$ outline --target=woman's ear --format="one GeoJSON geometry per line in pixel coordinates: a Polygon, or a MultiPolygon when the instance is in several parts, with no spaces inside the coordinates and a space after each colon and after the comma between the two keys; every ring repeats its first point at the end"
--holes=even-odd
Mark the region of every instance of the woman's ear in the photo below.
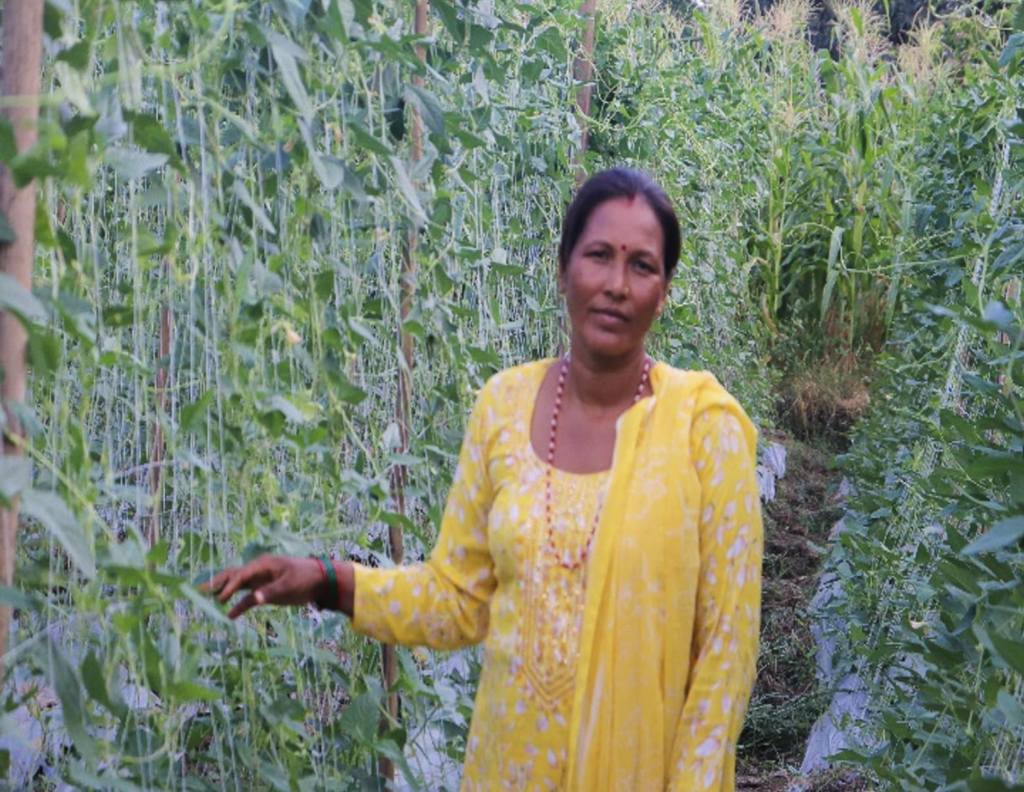
{"type": "Polygon", "coordinates": [[[655,318],[660,318],[661,315],[667,303],[670,292],[670,285],[668,281],[666,281],[658,305],[656,309],[655,318]]]}

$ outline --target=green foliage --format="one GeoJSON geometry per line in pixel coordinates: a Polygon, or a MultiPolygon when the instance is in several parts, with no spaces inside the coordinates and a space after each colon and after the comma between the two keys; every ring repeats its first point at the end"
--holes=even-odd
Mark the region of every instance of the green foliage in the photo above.
{"type": "Polygon", "coordinates": [[[1024,566],[1020,550],[1024,496],[1017,483],[1024,433],[1017,393],[1024,378],[1020,314],[999,326],[981,320],[971,308],[943,309],[943,322],[933,324],[921,315],[931,335],[970,327],[970,367],[954,404],[940,405],[941,360],[889,361],[886,389],[892,401],[864,423],[845,465],[856,475],[857,497],[833,564],[843,578],[847,597],[839,609],[853,628],[848,657],[870,681],[875,705],[867,720],[874,744],[844,756],[897,787],[910,790],[971,788],[992,775],[1011,780],[1019,765],[1019,739],[1024,647],[1021,643],[1024,566]]]}
{"type": "MultiPolygon", "coordinates": [[[[573,47],[580,30],[576,5],[432,3],[429,40],[412,35],[412,6],[374,0],[166,3],[84,0],[73,7],[48,2],[44,26],[52,44],[39,145],[18,156],[0,124],[0,157],[20,183],[39,179],[37,279],[31,294],[0,278],[0,303],[29,330],[33,409],[16,407],[32,469],[4,464],[0,499],[24,496],[16,590],[0,596],[19,608],[9,712],[28,710],[47,736],[41,788],[62,778],[85,789],[376,789],[378,756],[403,762],[434,728],[455,763],[462,756],[477,663],[444,675],[430,654],[400,653],[404,723],[380,734],[379,652],[333,616],[263,611],[234,626],[194,587],[213,570],[267,552],[335,551],[377,563],[385,557],[387,525],[403,525],[410,559],[431,546],[472,392],[499,367],[558,353],[560,306],[552,265],[558,225],[571,191],[581,130],[574,113],[573,47]],[[401,330],[415,339],[411,448],[403,449],[396,414],[401,330]],[[408,514],[398,514],[391,485],[396,465],[409,467],[408,514]],[[411,157],[411,110],[425,122],[424,157],[411,157]],[[29,706],[37,688],[60,703],[61,718],[29,706]],[[416,229],[415,273],[404,273],[408,237],[416,229]],[[402,281],[411,283],[410,314],[402,317],[402,281]]],[[[603,8],[595,56],[597,97],[586,169],[627,162],[653,172],[679,206],[685,234],[681,271],[654,339],[654,353],[676,365],[711,368],[762,423],[771,413],[767,343],[779,331],[801,327],[849,345],[876,341],[875,324],[893,327],[911,371],[928,372],[932,342],[952,322],[1003,323],[1014,307],[983,314],[988,297],[1021,267],[1019,227],[984,209],[994,161],[1020,162],[1019,51],[978,25],[962,27],[984,47],[944,50],[933,73],[877,59],[857,43],[864,20],[849,18],[850,46],[836,63],[760,21],[734,26],[714,11],[685,17],[614,5],[603,8]],[[909,311],[909,297],[947,306],[954,316],[923,315],[909,311]]],[[[1013,673],[1014,635],[1000,619],[1019,605],[1012,588],[970,586],[971,576],[996,574],[988,553],[958,554],[976,532],[972,523],[942,559],[963,587],[949,591],[951,614],[991,614],[971,636],[950,631],[986,675],[1013,673]]],[[[1011,520],[995,470],[1019,447],[985,446],[981,435],[961,444],[972,472],[970,499],[1011,520]]],[[[919,417],[876,427],[862,455],[898,453],[898,439],[934,431],[919,417]]],[[[993,700],[1013,719],[1013,691],[985,678],[984,734],[1000,735],[993,700]]],[[[938,375],[906,377],[897,355],[893,383],[918,399],[938,375]]],[[[854,546],[844,568],[881,584],[867,548],[854,546]]],[[[1020,383],[1010,351],[994,347],[978,382],[1001,367],[1020,383]]],[[[982,428],[1003,438],[1017,426],[1005,409],[982,428]]],[[[1014,522],[985,541],[1010,554],[1014,522]]],[[[850,600],[858,614],[882,599],[850,600]]]]}

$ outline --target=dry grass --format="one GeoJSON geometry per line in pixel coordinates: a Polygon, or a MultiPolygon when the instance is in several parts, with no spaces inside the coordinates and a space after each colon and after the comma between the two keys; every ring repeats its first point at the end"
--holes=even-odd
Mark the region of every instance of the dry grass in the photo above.
{"type": "Polygon", "coordinates": [[[854,355],[846,354],[825,359],[789,375],[781,381],[777,405],[780,421],[802,440],[819,439],[834,445],[844,445],[846,433],[866,412],[870,404],[868,369],[854,355]]]}

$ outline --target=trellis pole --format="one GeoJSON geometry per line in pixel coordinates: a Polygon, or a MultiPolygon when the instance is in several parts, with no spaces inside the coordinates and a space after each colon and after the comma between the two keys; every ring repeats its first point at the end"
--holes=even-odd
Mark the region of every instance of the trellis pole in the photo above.
{"type": "MultiPolygon", "coordinates": [[[[34,146],[38,138],[38,125],[44,0],[6,0],[2,7],[0,59],[0,94],[3,100],[0,112],[13,128],[16,149],[20,154],[34,146]]],[[[12,278],[24,289],[30,289],[34,247],[35,181],[18,189],[14,184],[11,171],[0,163],[0,212],[9,224],[9,231],[0,245],[0,272],[12,278]]],[[[0,434],[0,457],[19,457],[22,453],[23,428],[9,405],[25,403],[27,372],[26,364],[27,334],[17,318],[8,312],[0,312],[0,369],[4,377],[0,389],[0,404],[5,423],[0,434]]],[[[7,509],[0,507],[0,584],[12,586],[14,579],[19,504],[16,497],[7,509]]],[[[12,609],[3,605],[0,609],[0,680],[3,674],[3,660],[6,655],[12,609]]]]}
{"type": "MultiPolygon", "coordinates": [[[[400,452],[405,455],[409,451],[412,380],[414,364],[414,337],[404,327],[411,314],[416,287],[417,265],[415,256],[418,242],[418,228],[413,220],[403,243],[403,267],[400,285],[399,334],[400,346],[396,408],[396,420],[399,428],[400,452]]],[[[382,730],[399,721],[400,716],[398,694],[393,690],[397,677],[397,657],[395,645],[383,644],[382,650],[384,687],[388,692],[386,698],[386,717],[381,723],[382,730]]],[[[405,464],[398,464],[393,468],[392,482],[397,514],[407,518],[406,489],[408,473],[405,464]]],[[[413,165],[422,159],[423,152],[423,121],[418,109],[411,107],[410,161],[413,165]]],[[[396,566],[402,563],[404,556],[404,537],[401,523],[394,523],[389,526],[389,547],[391,558],[396,566]]],[[[426,37],[428,29],[428,0],[416,0],[414,30],[417,37],[426,37]]],[[[382,757],[379,765],[381,773],[392,782],[395,776],[394,761],[382,757]]],[[[426,51],[421,43],[414,48],[419,59],[426,63],[426,51]]],[[[424,77],[415,73],[412,77],[413,86],[424,88],[424,77]]]]}
{"type": "Polygon", "coordinates": [[[596,14],[596,0],[581,0],[580,15],[587,22],[583,40],[580,44],[574,64],[574,80],[582,85],[577,91],[576,100],[577,112],[581,129],[581,133],[576,174],[577,184],[581,185],[586,178],[586,174],[583,162],[588,147],[589,127],[592,92],[593,68],[593,59],[595,44],[596,14]]]}

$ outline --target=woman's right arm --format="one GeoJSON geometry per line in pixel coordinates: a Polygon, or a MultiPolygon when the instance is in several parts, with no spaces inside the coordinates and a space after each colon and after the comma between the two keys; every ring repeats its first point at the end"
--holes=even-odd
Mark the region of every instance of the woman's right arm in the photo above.
{"type": "MultiPolygon", "coordinates": [[[[490,600],[496,585],[487,537],[487,518],[493,496],[488,467],[489,426],[494,423],[490,388],[485,386],[471,414],[437,542],[430,558],[423,563],[389,569],[372,568],[347,562],[335,564],[339,588],[338,609],[350,617],[354,631],[385,642],[451,649],[481,641],[487,632],[490,600]]],[[[266,604],[299,605],[322,601],[327,587],[317,560],[266,555],[242,567],[225,570],[203,587],[217,592],[225,603],[239,590],[250,590],[229,612],[234,619],[253,607],[266,604]]]]}
{"type": "MultiPolygon", "coordinates": [[[[428,560],[418,564],[389,569],[371,568],[357,564],[345,565],[351,568],[351,614],[353,630],[384,642],[406,645],[424,645],[439,649],[452,649],[479,642],[487,633],[490,599],[497,585],[488,540],[487,519],[494,493],[488,468],[489,429],[493,422],[493,406],[489,388],[485,387],[473,409],[464,438],[453,483],[442,519],[438,540],[428,560]]],[[[340,581],[343,598],[346,593],[344,581],[340,581]]]]}

